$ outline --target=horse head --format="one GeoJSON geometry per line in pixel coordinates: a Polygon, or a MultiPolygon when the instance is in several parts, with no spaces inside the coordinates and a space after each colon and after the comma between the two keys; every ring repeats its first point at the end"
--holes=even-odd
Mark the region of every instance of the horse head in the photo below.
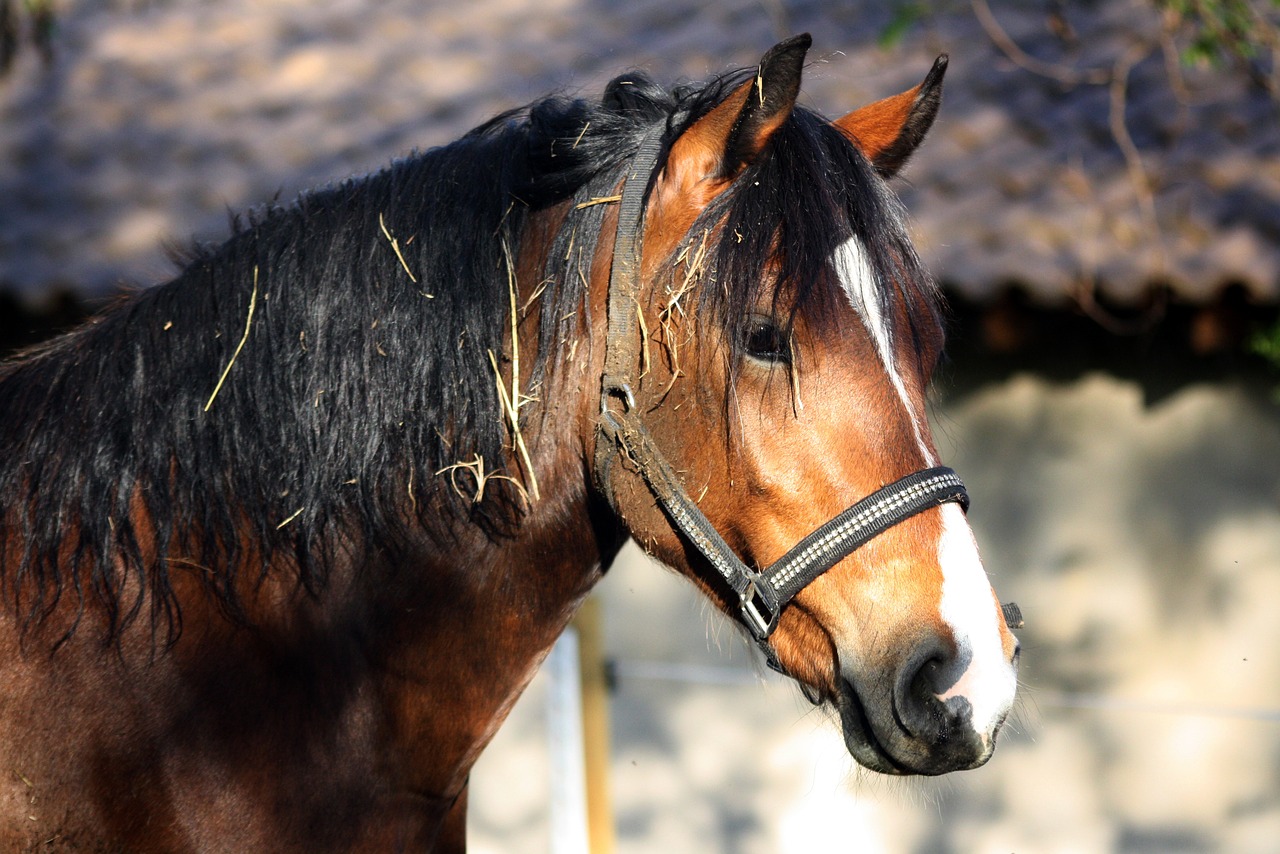
{"type": "Polygon", "coordinates": [[[983,568],[965,513],[967,495],[940,463],[925,415],[927,389],[944,343],[938,295],[910,245],[898,203],[886,185],[924,137],[939,107],[945,56],[919,86],[830,122],[796,104],[809,36],[799,36],[770,49],[754,75],[653,132],[649,144],[653,165],[636,164],[626,180],[637,185],[630,206],[624,190],[614,249],[609,289],[609,339],[594,469],[600,488],[641,547],[694,581],[727,612],[743,619],[776,667],[798,680],[809,698],[835,706],[849,751],[864,766],[890,774],[938,774],[984,764],[1014,697],[1018,648],[983,568]],[[895,507],[922,482],[922,471],[945,485],[843,548],[784,600],[772,589],[762,605],[751,601],[769,587],[767,569],[804,544],[830,539],[828,520],[860,518],[866,503],[895,507]]]}

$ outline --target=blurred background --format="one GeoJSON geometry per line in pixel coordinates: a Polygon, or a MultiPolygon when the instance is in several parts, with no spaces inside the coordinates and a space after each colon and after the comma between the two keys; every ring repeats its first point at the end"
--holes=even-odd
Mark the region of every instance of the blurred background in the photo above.
{"type": "MultiPolygon", "coordinates": [[[[604,660],[609,671],[607,780],[617,852],[1280,852],[1280,22],[1276,0],[972,0],[870,3],[856,0],[578,0],[356,3],[351,0],[0,0],[0,353],[30,343],[82,318],[112,294],[169,278],[166,247],[225,236],[227,215],[383,165],[396,155],[446,142],[493,114],[555,90],[594,96],[612,75],[636,66],[669,83],[751,65],[783,35],[815,33],[803,99],[831,116],[917,84],[939,52],[952,57],[941,119],[898,185],[915,219],[918,245],[947,292],[952,310],[950,356],[935,389],[934,426],[945,460],[963,474],[974,500],[971,517],[997,590],[1026,614],[1019,708],[988,766],[937,780],[890,781],[855,769],[833,724],[760,666],[740,637],[681,581],[629,549],[598,590],[604,660]]],[[[471,845],[478,852],[555,852],[565,684],[541,673],[473,775],[471,845]]]]}

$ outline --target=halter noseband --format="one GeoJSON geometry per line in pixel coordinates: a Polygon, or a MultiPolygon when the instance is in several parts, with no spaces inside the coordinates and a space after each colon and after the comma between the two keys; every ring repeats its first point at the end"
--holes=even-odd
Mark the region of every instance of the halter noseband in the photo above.
{"type": "Polygon", "coordinates": [[[869,495],[809,534],[769,567],[756,572],[740,560],[687,493],[639,417],[633,391],[633,372],[640,361],[636,337],[645,192],[661,151],[665,122],[646,134],[624,177],[608,292],[608,330],[601,393],[601,412],[595,452],[594,478],[608,500],[614,502],[609,478],[615,456],[620,452],[632,461],[675,527],[708,561],[739,598],[739,618],[752,635],[772,668],[784,673],[768,640],[784,607],[808,584],[879,533],[931,507],[954,501],[967,509],[970,500],[961,480],[951,468],[937,467],[910,474],[869,495]]]}

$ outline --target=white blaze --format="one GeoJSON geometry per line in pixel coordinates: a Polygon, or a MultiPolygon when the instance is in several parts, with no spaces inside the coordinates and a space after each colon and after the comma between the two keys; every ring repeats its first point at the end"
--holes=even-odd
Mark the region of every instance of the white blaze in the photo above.
{"type": "Polygon", "coordinates": [[[879,298],[879,291],[875,275],[869,264],[861,240],[854,235],[836,249],[834,259],[837,274],[852,305],[862,318],[873,340],[882,363],[908,414],[917,444],[928,466],[937,465],[937,460],[924,441],[919,419],[897,367],[889,330],[879,298]]]}
{"type": "MultiPolygon", "coordinates": [[[[987,736],[1010,708],[1016,688],[1015,671],[1005,658],[994,597],[969,525],[961,508],[952,502],[941,507],[943,525],[937,557],[944,577],[939,613],[953,633],[959,657],[968,666],[941,697],[964,696],[971,705],[974,730],[987,736]]],[[[926,465],[933,466],[939,463],[924,440],[921,415],[917,413],[899,372],[875,276],[859,238],[851,237],[836,249],[833,260],[837,274],[850,301],[862,319],[873,340],[882,363],[904,406],[926,465]]]]}
{"type": "Polygon", "coordinates": [[[941,507],[943,527],[937,559],[944,575],[939,613],[952,630],[960,660],[968,665],[957,681],[940,696],[944,700],[954,696],[966,697],[971,704],[973,728],[980,733],[987,733],[1002,720],[1012,704],[1016,688],[1015,671],[1005,658],[1000,629],[1001,618],[996,612],[995,600],[973,536],[962,509],[952,502],[941,507]]]}

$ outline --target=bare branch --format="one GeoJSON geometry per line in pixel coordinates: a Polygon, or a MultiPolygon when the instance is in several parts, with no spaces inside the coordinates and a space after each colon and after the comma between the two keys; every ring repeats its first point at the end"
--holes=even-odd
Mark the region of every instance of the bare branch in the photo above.
{"type": "Polygon", "coordinates": [[[1150,180],[1140,154],[1129,133],[1125,119],[1128,80],[1133,67],[1150,53],[1150,46],[1139,43],[1133,45],[1116,61],[1109,87],[1110,101],[1110,128],[1111,134],[1125,159],[1130,182],[1138,199],[1138,203],[1157,254],[1157,271],[1162,277],[1167,271],[1167,262],[1162,234],[1158,222],[1150,180]]]}
{"type": "Polygon", "coordinates": [[[1077,70],[1069,66],[1043,61],[1026,53],[1009,35],[996,19],[986,0],[971,0],[971,5],[977,19],[992,42],[1014,63],[1025,70],[1072,86],[1083,84],[1101,85],[1110,82],[1109,73],[1104,69],[1077,70]]]}

